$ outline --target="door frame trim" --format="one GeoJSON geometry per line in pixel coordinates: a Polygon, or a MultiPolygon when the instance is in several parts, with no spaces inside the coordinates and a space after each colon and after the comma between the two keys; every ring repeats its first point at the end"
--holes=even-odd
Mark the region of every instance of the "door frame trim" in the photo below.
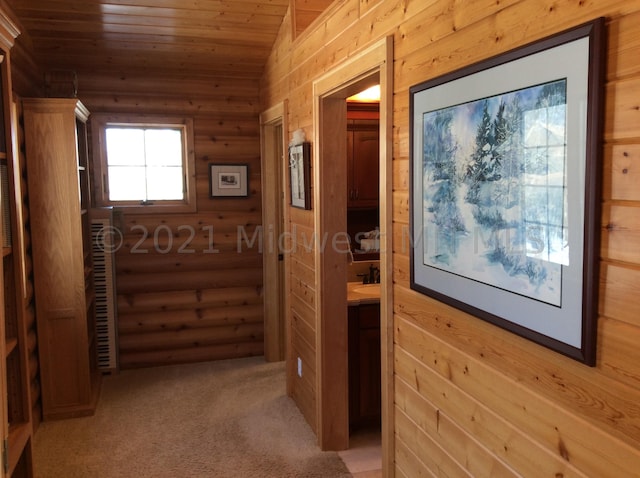
{"type": "MultiPolygon", "coordinates": [[[[275,226],[281,221],[285,228],[288,223],[288,207],[282,207],[282,218],[278,217],[278,209],[271,205],[281,202],[286,187],[286,167],[282,163],[285,159],[287,147],[287,102],[285,101],[270,108],[260,114],[261,172],[262,200],[262,229],[261,242],[263,257],[263,300],[264,322],[264,357],[269,362],[285,360],[289,334],[288,330],[289,326],[288,313],[289,309],[288,294],[284,293],[284,302],[281,309],[279,297],[280,292],[278,285],[280,284],[279,243],[280,236],[286,232],[275,226]],[[274,133],[277,126],[282,126],[282,158],[277,158],[274,133]],[[284,320],[284,336],[281,332],[284,320]]],[[[289,285],[288,278],[289,265],[286,253],[284,259],[284,291],[288,290],[289,285]]]]}
{"type": "MultiPolygon", "coordinates": [[[[381,289],[382,448],[384,476],[393,476],[394,431],[393,416],[393,313],[392,290],[392,161],[393,154],[392,133],[393,95],[393,37],[386,37],[358,53],[313,82],[313,116],[314,132],[313,159],[314,221],[317,237],[324,240],[326,233],[331,243],[331,235],[346,230],[346,220],[334,211],[341,209],[346,217],[346,106],[345,99],[376,78],[381,86],[380,117],[380,213],[381,251],[380,257],[381,289]],[[331,139],[332,130],[340,127],[338,115],[338,102],[342,102],[344,109],[344,152],[335,137],[331,139]]],[[[346,273],[347,262],[344,254],[337,254],[329,247],[315,247],[317,296],[316,316],[317,404],[318,442],[322,449],[338,450],[348,448],[348,389],[346,335],[346,287],[340,280],[346,273]]]]}

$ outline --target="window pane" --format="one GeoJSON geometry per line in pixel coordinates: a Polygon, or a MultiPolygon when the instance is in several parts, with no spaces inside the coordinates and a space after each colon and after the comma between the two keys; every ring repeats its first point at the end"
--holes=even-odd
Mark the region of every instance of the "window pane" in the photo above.
{"type": "Polygon", "coordinates": [[[110,166],[108,169],[109,193],[109,199],[113,201],[119,201],[136,200],[141,201],[146,199],[145,174],[145,168],[136,166],[123,167],[121,166],[110,166]]]}
{"type": "Polygon", "coordinates": [[[145,161],[144,144],[144,137],[143,130],[130,128],[118,128],[108,127],[106,133],[107,161],[109,165],[144,165],[145,161]]]}
{"type": "Polygon", "coordinates": [[[158,124],[158,127],[137,127],[109,126],[105,128],[109,192],[109,201],[177,200],[184,200],[183,170],[185,164],[183,127],[158,124]]]}
{"type": "Polygon", "coordinates": [[[152,166],[182,166],[182,154],[181,131],[174,129],[149,129],[145,131],[146,147],[147,165],[152,166]]]}
{"type": "Polygon", "coordinates": [[[147,174],[148,200],[179,200],[183,198],[183,181],[181,168],[177,167],[148,167],[147,174]]]}

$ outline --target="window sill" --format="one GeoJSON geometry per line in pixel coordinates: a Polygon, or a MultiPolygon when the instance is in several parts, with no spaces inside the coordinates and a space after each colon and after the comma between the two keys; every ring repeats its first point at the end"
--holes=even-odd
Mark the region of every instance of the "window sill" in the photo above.
{"type": "Polygon", "coordinates": [[[159,204],[149,205],[131,205],[107,204],[97,207],[109,207],[127,214],[153,215],[156,214],[185,213],[193,213],[198,211],[195,203],[192,204],[172,205],[163,205],[159,204]]]}

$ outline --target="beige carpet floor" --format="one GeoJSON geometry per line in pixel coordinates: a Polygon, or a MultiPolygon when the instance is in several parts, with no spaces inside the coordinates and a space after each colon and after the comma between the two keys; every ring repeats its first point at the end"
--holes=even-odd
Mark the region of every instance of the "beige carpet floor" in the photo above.
{"type": "Polygon", "coordinates": [[[252,477],[351,477],[344,464],[335,452],[320,452],[310,428],[295,405],[285,392],[284,363],[265,363],[262,357],[252,358],[124,371],[104,378],[100,400],[95,416],[68,420],[43,422],[34,436],[34,465],[36,478],[101,478],[252,477]]]}

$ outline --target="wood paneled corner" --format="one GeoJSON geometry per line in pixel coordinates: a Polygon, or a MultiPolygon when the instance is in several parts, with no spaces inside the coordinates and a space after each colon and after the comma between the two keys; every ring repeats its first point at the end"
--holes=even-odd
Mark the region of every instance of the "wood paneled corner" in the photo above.
{"type": "MultiPolygon", "coordinates": [[[[392,272],[393,315],[387,320],[394,333],[392,382],[394,405],[388,420],[395,424],[393,436],[384,436],[385,472],[392,476],[640,476],[640,435],[636,419],[640,397],[640,357],[634,344],[640,343],[640,325],[636,317],[640,265],[638,223],[640,202],[634,180],[638,167],[637,149],[640,142],[640,117],[637,108],[640,74],[636,59],[640,53],[640,5],[612,0],[595,3],[516,1],[463,3],[446,0],[423,2],[352,0],[333,5],[334,10],[294,42],[281,31],[261,83],[262,108],[288,99],[290,112],[290,130],[313,123],[311,85],[386,35],[393,35],[393,133],[392,190],[386,199],[393,203],[392,272]],[[607,43],[604,140],[601,162],[603,171],[597,364],[591,368],[411,290],[409,283],[409,87],[419,83],[601,16],[606,18],[607,43]]],[[[322,391],[309,388],[293,396],[307,417],[322,391]]],[[[320,359],[313,327],[304,327],[304,341],[294,338],[295,347],[309,344],[303,354],[320,359]]],[[[307,260],[305,267],[317,272],[319,264],[307,260]]],[[[311,314],[315,304],[305,301],[305,309],[311,314]]],[[[304,288],[319,287],[312,282],[304,288]]]]}

